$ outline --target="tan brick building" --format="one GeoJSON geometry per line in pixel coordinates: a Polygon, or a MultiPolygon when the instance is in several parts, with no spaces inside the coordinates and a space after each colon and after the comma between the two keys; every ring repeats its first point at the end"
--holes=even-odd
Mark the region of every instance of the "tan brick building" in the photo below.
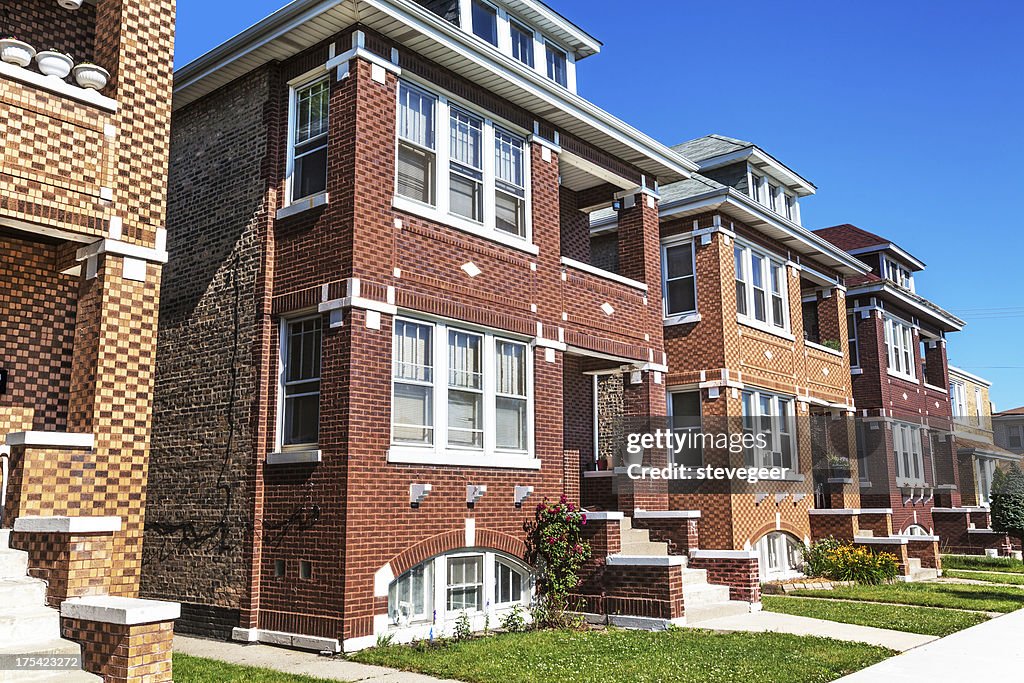
{"type": "MultiPolygon", "coordinates": [[[[16,568],[23,559],[33,576],[49,580],[48,603],[56,608],[66,597],[137,596],[140,576],[161,267],[166,260],[164,224],[175,3],[102,0],[72,8],[53,0],[29,0],[5,4],[0,27],[0,318],[0,437],[4,481],[2,521],[4,548],[16,568]]],[[[141,666],[147,653],[115,663],[130,675],[169,676],[169,661],[151,657],[152,667],[141,666]]],[[[42,609],[19,630],[19,638],[46,632],[55,638],[59,615],[42,609]]],[[[104,629],[108,634],[129,628],[126,624],[99,624],[80,605],[74,632],[87,641],[91,630],[104,629]]],[[[115,660],[86,649],[90,669],[101,671],[115,660]]],[[[28,592],[33,580],[22,579],[28,592]]]]}

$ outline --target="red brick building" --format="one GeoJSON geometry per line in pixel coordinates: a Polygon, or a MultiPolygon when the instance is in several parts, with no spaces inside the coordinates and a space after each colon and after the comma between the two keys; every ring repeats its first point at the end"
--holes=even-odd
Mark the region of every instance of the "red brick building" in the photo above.
{"type": "MultiPolygon", "coordinates": [[[[401,641],[447,632],[464,612],[478,629],[531,600],[531,577],[524,564],[524,523],[544,498],[579,498],[581,461],[595,453],[594,378],[610,371],[628,379],[619,393],[624,416],[663,415],[666,398],[658,187],[687,179],[697,166],[576,95],[575,62],[598,52],[600,43],[540,2],[295,2],[176,73],[167,248],[174,255],[164,272],[143,593],[184,602],[180,629],[307,647],[357,649],[388,633],[401,641]],[[615,239],[592,248],[590,215],[612,206],[618,211],[615,239]]],[[[695,569],[610,512],[591,519],[595,558],[583,590],[589,611],[662,624],[730,600],[728,586],[708,584],[710,570],[695,569]]],[[[667,510],[667,498],[640,486],[627,509],[667,510]]]]}

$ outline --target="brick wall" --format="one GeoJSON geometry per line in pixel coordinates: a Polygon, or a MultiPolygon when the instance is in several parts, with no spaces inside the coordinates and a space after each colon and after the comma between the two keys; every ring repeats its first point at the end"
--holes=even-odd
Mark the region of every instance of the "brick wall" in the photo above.
{"type": "Polygon", "coordinates": [[[105,683],[115,683],[145,681],[152,683],[169,683],[173,680],[171,656],[173,640],[173,622],[132,625],[111,624],[73,618],[62,618],[62,637],[82,643],[83,669],[102,677],[105,683]]]}
{"type": "Polygon", "coordinates": [[[696,557],[689,560],[688,567],[695,569],[703,569],[707,571],[707,581],[712,584],[729,586],[730,591],[730,599],[754,603],[759,603],[761,599],[761,594],[758,559],[754,557],[748,558],[702,558],[696,557]]]}

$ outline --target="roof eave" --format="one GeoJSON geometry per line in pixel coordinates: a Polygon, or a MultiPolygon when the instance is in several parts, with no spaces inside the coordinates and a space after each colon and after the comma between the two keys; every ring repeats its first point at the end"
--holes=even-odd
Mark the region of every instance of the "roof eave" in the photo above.
{"type": "Polygon", "coordinates": [[[882,251],[892,251],[910,264],[916,272],[923,271],[926,267],[925,263],[894,243],[890,242],[880,243],[880,244],[857,248],[848,251],[852,254],[861,254],[876,253],[882,251]]]}
{"type": "Polygon", "coordinates": [[[916,312],[924,314],[917,317],[928,319],[937,324],[946,332],[959,332],[966,326],[966,322],[962,320],[931,302],[927,305],[921,302],[927,301],[920,297],[911,296],[908,292],[902,291],[891,284],[883,281],[866,283],[850,287],[847,293],[848,298],[874,293],[885,293],[905,305],[913,307],[916,312]]]}
{"type": "Polygon", "coordinates": [[[697,162],[702,172],[746,160],[752,159],[762,165],[766,165],[772,168],[777,176],[784,181],[802,197],[815,194],[817,190],[816,186],[779,161],[756,145],[752,145],[740,149],[706,158],[697,162]]]}

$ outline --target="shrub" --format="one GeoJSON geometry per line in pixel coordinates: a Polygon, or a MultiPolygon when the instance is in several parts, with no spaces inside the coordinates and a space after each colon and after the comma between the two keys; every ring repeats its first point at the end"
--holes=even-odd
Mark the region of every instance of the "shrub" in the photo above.
{"type": "Polygon", "coordinates": [[[454,640],[459,641],[466,640],[470,638],[472,634],[472,630],[469,617],[464,610],[459,616],[456,621],[454,633],[454,640]]]}
{"type": "Polygon", "coordinates": [[[538,624],[548,626],[563,626],[567,624],[566,612],[570,594],[580,585],[579,571],[591,554],[590,545],[583,539],[582,528],[586,523],[586,514],[563,494],[558,503],[543,502],[537,505],[534,521],[526,525],[527,537],[527,559],[539,572],[537,583],[539,602],[536,612],[538,624]]]}
{"type": "Polygon", "coordinates": [[[1013,463],[1007,471],[998,468],[993,478],[991,501],[991,510],[992,528],[996,531],[1006,533],[1019,539],[1024,545],[1024,473],[1017,464],[1013,463]]]}
{"type": "Polygon", "coordinates": [[[863,584],[876,585],[894,580],[899,572],[898,560],[893,554],[884,552],[874,553],[867,549],[840,542],[832,537],[818,541],[803,550],[805,565],[805,573],[810,576],[825,578],[836,581],[852,581],[863,584]]]}
{"type": "Polygon", "coordinates": [[[526,623],[520,605],[516,604],[511,611],[502,618],[501,625],[506,632],[513,633],[520,633],[526,631],[526,623]]]}

